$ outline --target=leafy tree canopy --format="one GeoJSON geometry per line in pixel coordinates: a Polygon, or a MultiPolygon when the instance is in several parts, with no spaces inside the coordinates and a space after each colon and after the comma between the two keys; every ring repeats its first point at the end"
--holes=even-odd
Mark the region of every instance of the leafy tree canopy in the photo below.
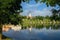
{"type": "Polygon", "coordinates": [[[36,2],[40,1],[41,2],[46,3],[47,6],[50,6],[48,5],[52,6],[56,6],[56,5],[60,6],[60,0],[35,0],[36,2]]]}
{"type": "Polygon", "coordinates": [[[21,8],[22,9],[21,5],[20,5],[22,1],[24,2],[28,0],[0,0],[0,24],[7,24],[5,23],[9,24],[7,23],[16,24],[17,24],[21,22],[21,18],[19,14],[19,12],[22,12],[21,8]]]}

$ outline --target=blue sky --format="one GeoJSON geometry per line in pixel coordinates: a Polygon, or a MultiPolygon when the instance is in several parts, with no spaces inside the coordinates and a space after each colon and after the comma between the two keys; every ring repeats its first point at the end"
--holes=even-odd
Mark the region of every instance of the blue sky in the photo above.
{"type": "Polygon", "coordinates": [[[25,16],[29,14],[30,12],[32,15],[33,16],[45,16],[49,15],[50,16],[51,15],[51,11],[50,10],[54,7],[49,7],[51,6],[47,7],[45,3],[39,3],[41,2],[36,3],[34,0],[30,0],[29,3],[23,2],[22,1],[21,5],[23,9],[23,13],[22,11],[21,15],[25,16]]]}

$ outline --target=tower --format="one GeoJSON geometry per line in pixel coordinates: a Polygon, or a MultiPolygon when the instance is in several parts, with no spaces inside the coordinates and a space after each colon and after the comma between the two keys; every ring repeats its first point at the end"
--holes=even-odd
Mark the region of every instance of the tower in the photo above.
{"type": "Polygon", "coordinates": [[[30,10],[28,13],[28,14],[27,18],[32,19],[32,15],[30,10]]]}

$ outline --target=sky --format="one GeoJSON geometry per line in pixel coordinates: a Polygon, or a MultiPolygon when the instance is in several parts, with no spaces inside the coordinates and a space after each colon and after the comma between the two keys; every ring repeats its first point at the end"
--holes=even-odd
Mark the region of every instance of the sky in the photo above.
{"type": "Polygon", "coordinates": [[[23,13],[22,11],[21,15],[26,16],[27,16],[30,12],[32,16],[48,16],[46,15],[50,16],[51,15],[51,11],[50,10],[54,7],[49,7],[51,6],[47,7],[45,3],[39,3],[41,2],[36,3],[34,0],[30,0],[29,3],[25,2],[22,2],[21,5],[23,9],[23,13]]]}

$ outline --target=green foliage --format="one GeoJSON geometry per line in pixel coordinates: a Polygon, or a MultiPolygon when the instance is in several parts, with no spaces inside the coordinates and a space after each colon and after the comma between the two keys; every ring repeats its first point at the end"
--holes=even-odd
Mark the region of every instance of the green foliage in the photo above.
{"type": "Polygon", "coordinates": [[[34,18],[34,19],[38,19],[43,20],[44,17],[42,16],[37,16],[35,17],[34,18]]]}
{"type": "Polygon", "coordinates": [[[45,19],[50,19],[50,17],[48,16],[46,16],[45,19]]]}
{"type": "Polygon", "coordinates": [[[52,11],[51,19],[54,20],[60,20],[60,11],[55,9],[50,10],[52,11]]]}
{"type": "Polygon", "coordinates": [[[56,6],[56,5],[60,6],[60,0],[41,0],[41,2],[46,3],[47,6],[50,6],[48,5],[52,6],[56,6]]]}
{"type": "Polygon", "coordinates": [[[8,24],[8,23],[11,23],[11,24],[19,24],[21,22],[22,19],[21,19],[21,16],[19,15],[19,12],[22,12],[22,6],[21,6],[21,2],[23,1],[24,2],[29,0],[0,0],[0,24],[6,24],[7,23],[8,24]],[[19,11],[19,12],[18,11],[19,11]]]}
{"type": "Polygon", "coordinates": [[[35,0],[36,2],[40,2],[39,1],[43,3],[46,3],[47,6],[56,7],[58,5],[59,10],[53,9],[51,10],[52,14],[52,17],[51,15],[50,19],[55,20],[60,20],[60,0],[35,0]]]}
{"type": "Polygon", "coordinates": [[[25,19],[27,18],[23,19],[23,24],[22,22],[23,27],[29,27],[30,26],[35,27],[39,27],[37,26],[42,27],[39,25],[43,25],[41,24],[45,25],[49,25],[52,24],[50,25],[55,24],[59,24],[60,22],[60,21],[51,20],[53,21],[49,20],[51,19],[47,19],[45,18],[44,20],[36,19],[25,19]]]}

